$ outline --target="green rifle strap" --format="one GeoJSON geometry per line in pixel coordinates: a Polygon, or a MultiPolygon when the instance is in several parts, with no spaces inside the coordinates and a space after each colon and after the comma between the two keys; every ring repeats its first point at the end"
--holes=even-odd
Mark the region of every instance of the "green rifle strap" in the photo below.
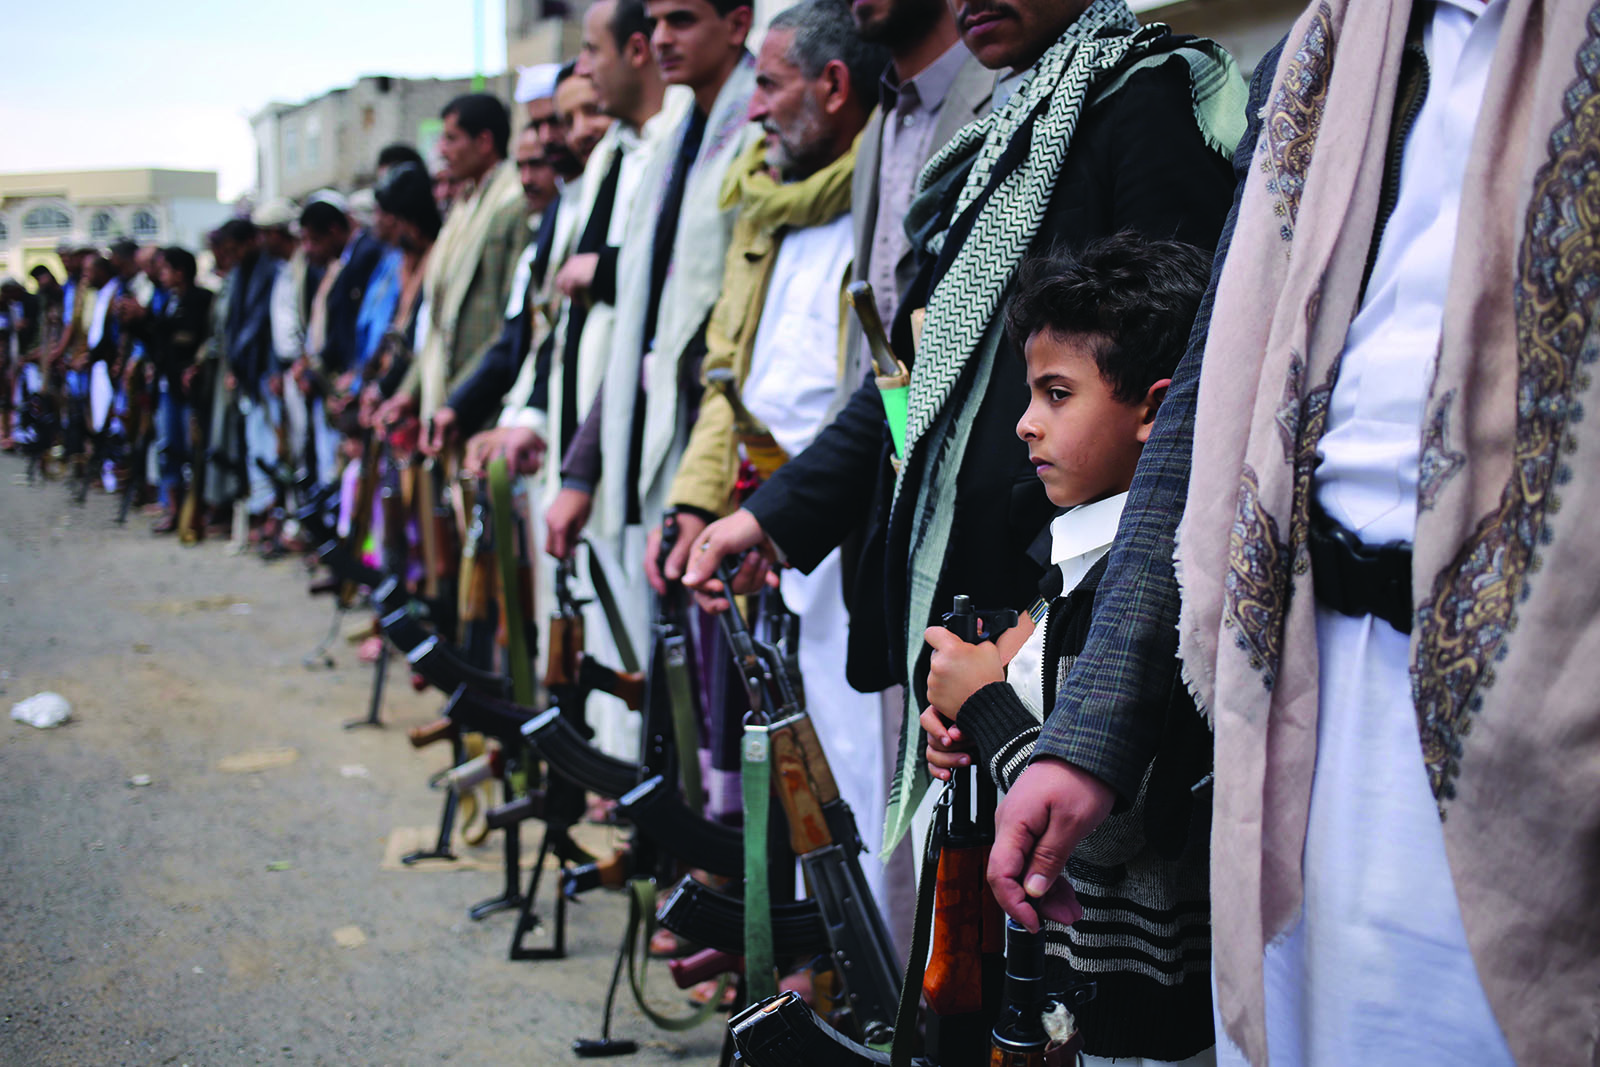
{"type": "Polygon", "coordinates": [[[602,565],[592,549],[588,552],[589,570],[591,582],[613,638],[622,670],[632,672],[640,670],[640,664],[619,607],[602,565]]]}
{"type": "Polygon", "coordinates": [[[513,701],[525,707],[531,707],[534,699],[530,660],[525,637],[522,614],[510,477],[506,460],[502,456],[491,463],[489,472],[494,544],[501,581],[501,609],[504,614],[507,638],[507,659],[512,682],[513,701]]]}
{"type": "Polygon", "coordinates": [[[947,837],[953,789],[947,785],[938,802],[927,837],[918,886],[911,948],[897,1012],[891,1056],[891,1067],[910,1067],[917,1034],[918,1009],[921,1001],[925,971],[930,950],[939,859],[947,837]]]}
{"type": "Polygon", "coordinates": [[[674,632],[664,640],[662,649],[667,695],[670,706],[675,745],[685,800],[690,809],[698,814],[703,810],[704,799],[699,758],[699,717],[693,700],[688,663],[688,648],[686,636],[674,632]]]}
{"type": "Polygon", "coordinates": [[[719,1010],[731,978],[728,974],[720,975],[713,997],[686,1016],[678,1017],[666,1016],[649,1006],[645,997],[645,970],[649,958],[648,946],[655,930],[655,883],[650,878],[631,879],[628,886],[630,907],[623,951],[626,959],[630,989],[641,1012],[658,1028],[670,1032],[683,1032],[701,1025],[719,1010]]]}
{"type": "Polygon", "coordinates": [[[770,744],[768,726],[752,724],[745,725],[741,751],[741,775],[744,828],[744,946],[747,1001],[753,1005],[777,994],[768,874],[768,840],[770,793],[770,744]]]}

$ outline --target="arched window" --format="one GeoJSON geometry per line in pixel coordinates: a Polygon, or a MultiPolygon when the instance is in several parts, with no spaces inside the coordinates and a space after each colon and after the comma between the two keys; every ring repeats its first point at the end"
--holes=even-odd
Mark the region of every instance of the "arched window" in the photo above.
{"type": "Polygon", "coordinates": [[[89,229],[91,238],[98,240],[102,240],[111,235],[116,220],[109,210],[99,210],[92,216],[89,229]]]}
{"type": "Polygon", "coordinates": [[[54,235],[67,233],[71,227],[71,217],[67,211],[59,207],[47,205],[34,208],[23,217],[23,228],[26,233],[33,235],[54,235]]]}
{"type": "Polygon", "coordinates": [[[160,227],[156,217],[151,211],[140,209],[133,213],[131,220],[133,237],[138,238],[153,238],[158,236],[160,227]]]}

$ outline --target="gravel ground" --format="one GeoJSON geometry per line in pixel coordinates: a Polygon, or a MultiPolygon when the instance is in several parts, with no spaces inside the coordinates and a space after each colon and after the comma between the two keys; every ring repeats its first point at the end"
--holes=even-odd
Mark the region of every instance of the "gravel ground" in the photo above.
{"type": "MultiPolygon", "coordinates": [[[[71,723],[44,731],[6,719],[0,727],[0,1057],[5,1065],[573,1063],[572,1038],[596,1035],[613,952],[626,914],[620,896],[589,897],[571,918],[567,960],[508,962],[509,914],[471,923],[465,906],[498,892],[502,875],[489,871],[388,871],[380,869],[386,837],[394,827],[428,825],[437,818],[438,798],[424,783],[446,760],[443,750],[412,751],[403,727],[433,719],[442,701],[437,694],[414,694],[393,671],[382,730],[342,731],[340,722],[363,713],[372,674],[341,644],[335,670],[307,671],[299,661],[328,625],[329,601],[307,598],[300,564],[234,557],[217,541],[191,549],[145,533],[146,519],[115,528],[113,501],[97,493],[75,508],[62,484],[21,486],[22,461],[0,456],[0,706],[52,689],[74,705],[71,723]],[[229,756],[285,747],[296,751],[292,762],[245,774],[218,767],[229,756]],[[357,927],[364,943],[343,948],[333,933],[357,927]]],[[[723,1032],[714,1022],[683,1036],[655,1032],[623,995],[613,1031],[644,1046],[619,1064],[714,1063],[723,1032]]],[[[682,1002],[661,975],[652,983],[656,1005],[675,1011],[682,1002]]]]}

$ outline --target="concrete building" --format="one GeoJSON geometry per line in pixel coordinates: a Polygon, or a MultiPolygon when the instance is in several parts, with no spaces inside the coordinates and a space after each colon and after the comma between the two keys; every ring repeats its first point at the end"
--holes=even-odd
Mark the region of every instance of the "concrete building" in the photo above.
{"type": "MultiPolygon", "coordinates": [[[[319,188],[333,188],[346,193],[373,183],[376,157],[383,146],[400,141],[414,145],[427,156],[440,131],[439,113],[453,97],[472,91],[470,78],[438,79],[409,79],[386,76],[368,76],[345,88],[336,89],[301,104],[271,104],[251,119],[258,155],[257,203],[281,197],[298,201],[319,188]]],[[[489,78],[485,91],[510,99],[505,77],[489,78]]]]}
{"type": "Polygon", "coordinates": [[[143,168],[130,169],[0,174],[0,274],[24,275],[40,262],[61,273],[55,248],[62,243],[104,246],[123,236],[144,243],[174,244],[200,250],[207,232],[230,216],[232,208],[218,201],[216,172],[143,168]]]}
{"type": "Polygon", "coordinates": [[[581,18],[588,5],[586,0],[505,0],[505,69],[512,71],[519,67],[548,62],[560,62],[575,58],[581,44],[581,18]]]}

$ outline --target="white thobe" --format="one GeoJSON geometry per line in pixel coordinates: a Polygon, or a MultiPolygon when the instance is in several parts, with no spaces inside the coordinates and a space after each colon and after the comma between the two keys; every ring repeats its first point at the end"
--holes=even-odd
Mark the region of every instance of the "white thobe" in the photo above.
{"type": "MultiPolygon", "coordinates": [[[[780,446],[792,456],[805,449],[824,427],[839,389],[840,290],[847,278],[854,251],[851,219],[848,213],[828,223],[785,233],[773,266],[752,351],[751,368],[740,394],[749,412],[766,425],[780,446]]],[[[800,617],[799,661],[808,711],[816,727],[841,794],[853,811],[861,838],[869,847],[860,864],[868,885],[879,904],[887,899],[882,865],[873,848],[882,837],[887,788],[882,773],[881,703],[877,695],[857,692],[845,679],[849,619],[843,597],[841,552],[836,549],[807,575],[790,569],[782,573],[781,592],[786,606],[800,617]]]]}

